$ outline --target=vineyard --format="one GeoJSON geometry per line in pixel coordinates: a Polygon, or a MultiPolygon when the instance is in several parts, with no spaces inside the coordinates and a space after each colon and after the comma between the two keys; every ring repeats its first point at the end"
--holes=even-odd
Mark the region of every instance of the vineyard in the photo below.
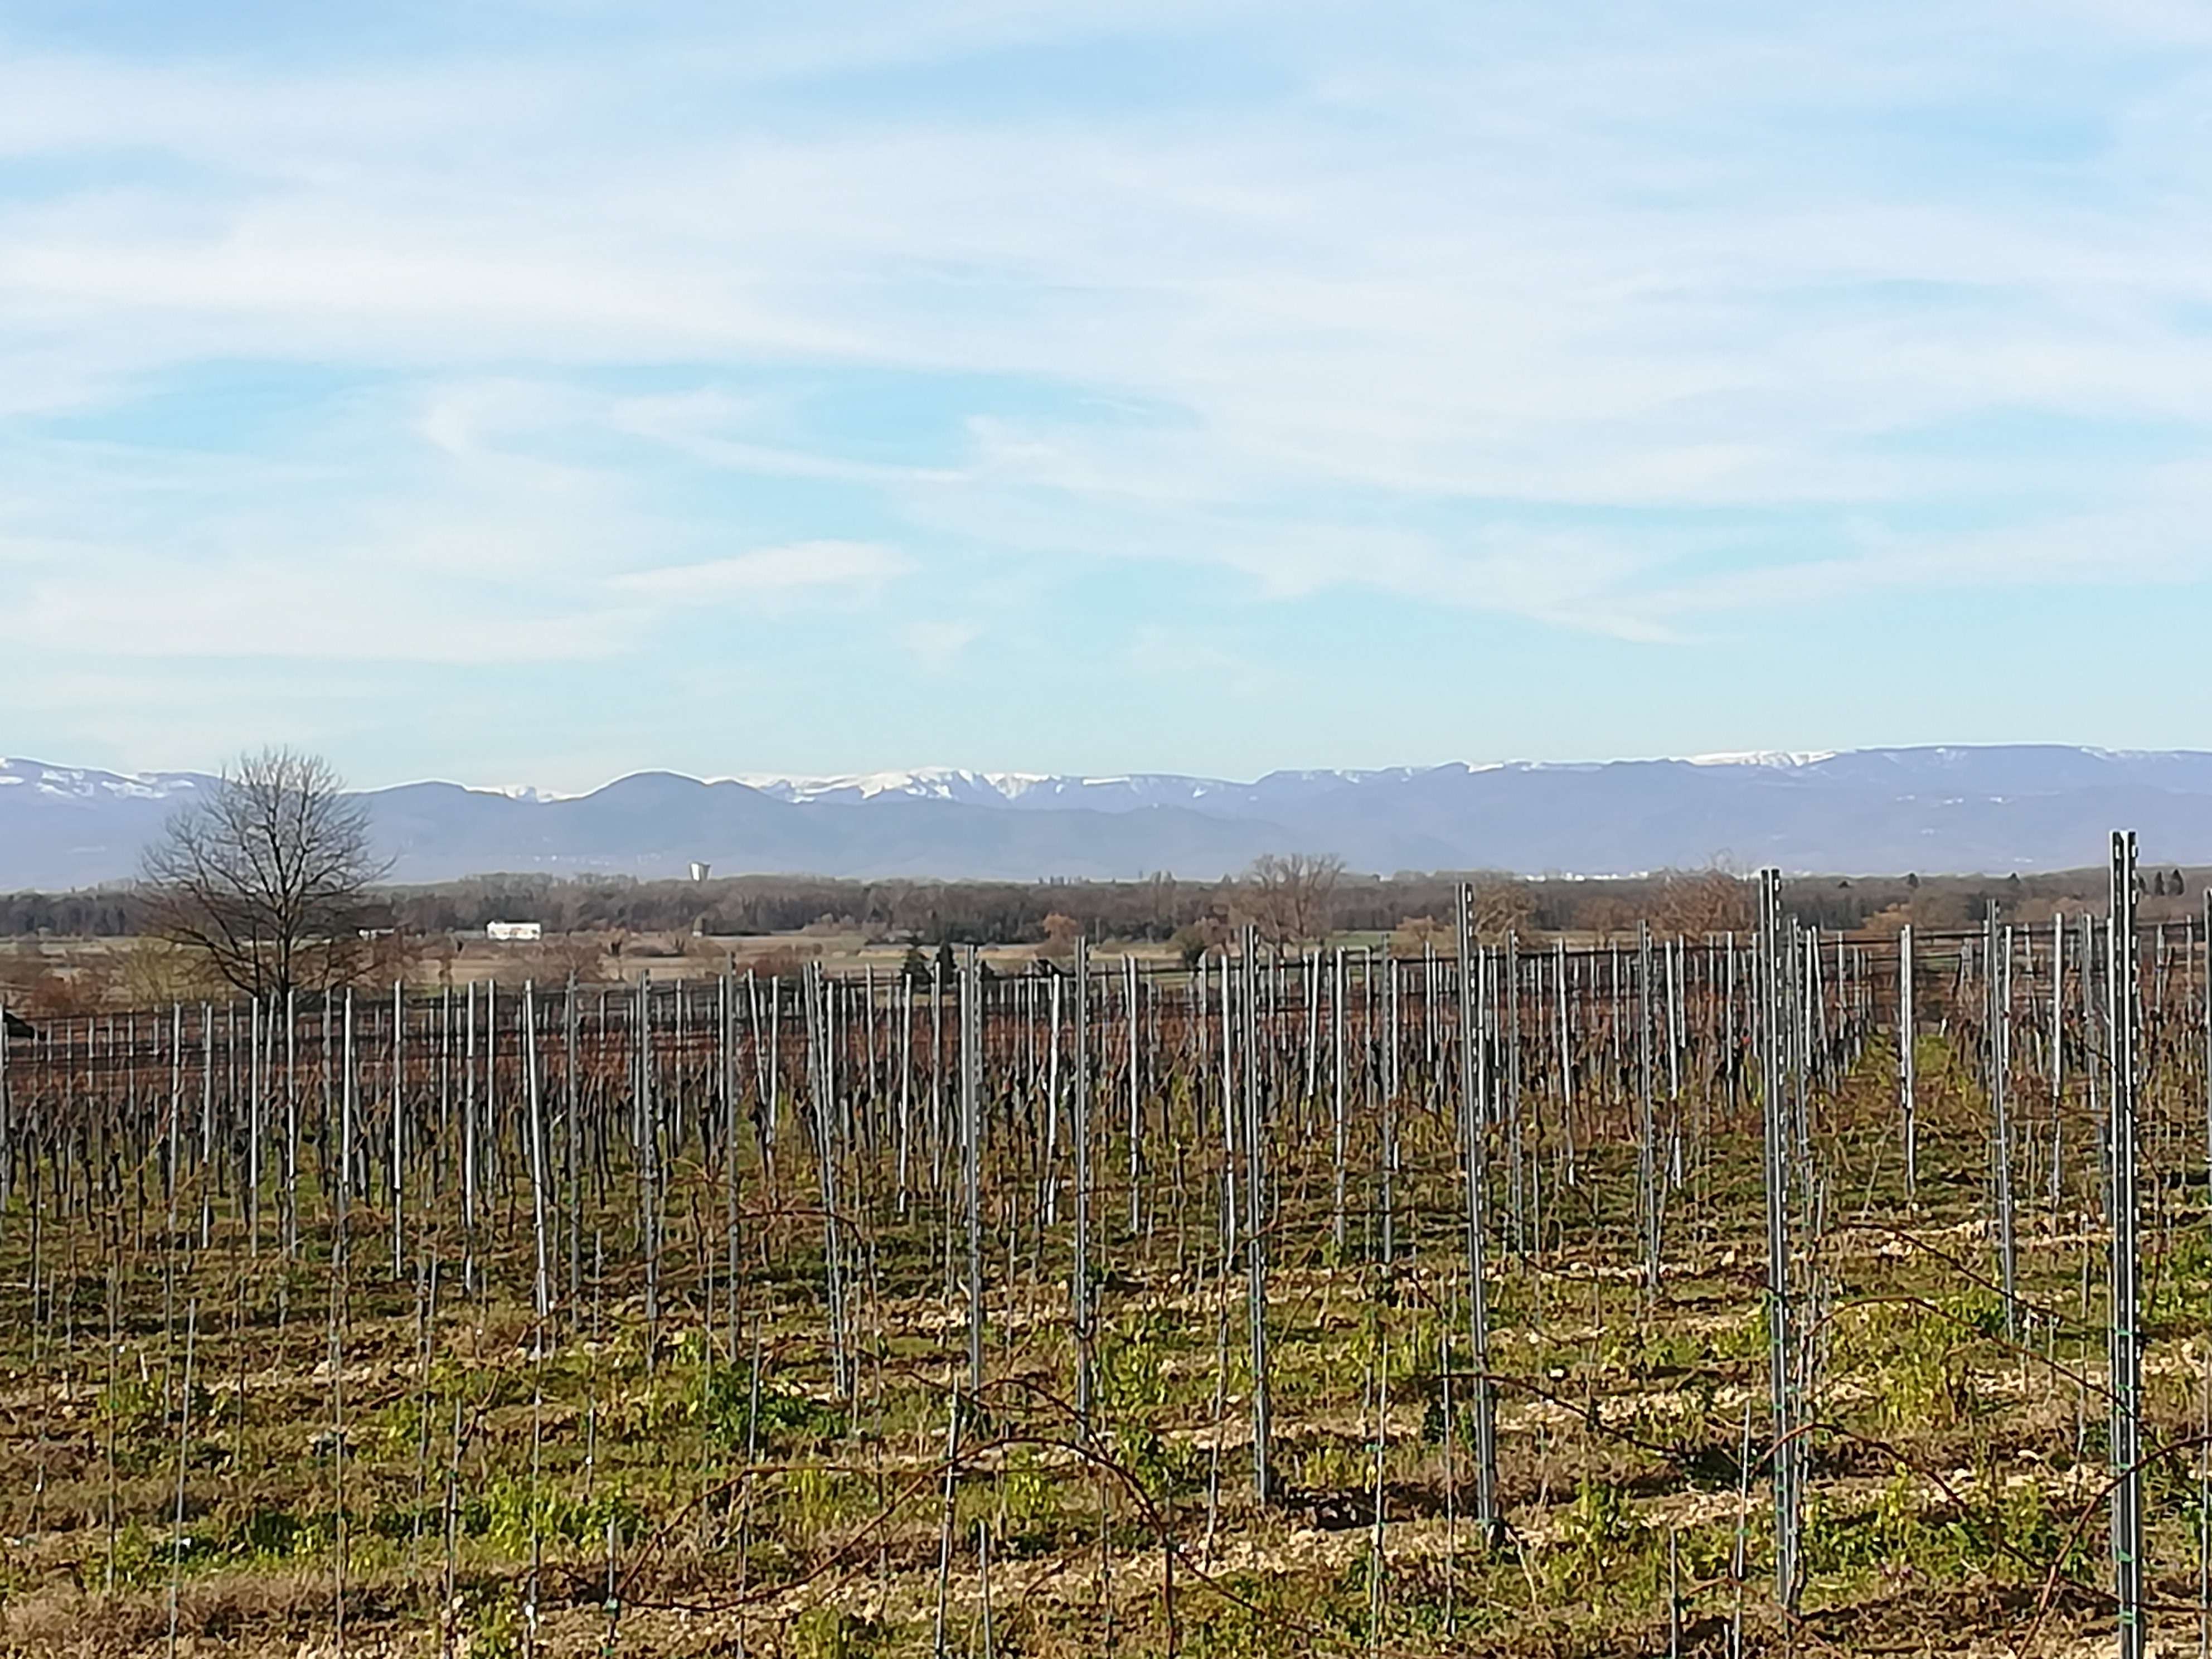
{"type": "Polygon", "coordinates": [[[2109,914],[1932,936],[1846,937],[1798,926],[1769,875],[1747,933],[1544,943],[1484,935],[1462,892],[1456,938],[1418,957],[1238,941],[1186,970],[1093,951],[1000,977],[970,956],[948,973],[368,992],[34,1022],[0,1047],[0,1648],[37,1654],[1337,1655],[2196,1650],[2212,1602],[2212,979],[2203,926],[2138,927],[2132,839],[2116,837],[2109,914]]]}

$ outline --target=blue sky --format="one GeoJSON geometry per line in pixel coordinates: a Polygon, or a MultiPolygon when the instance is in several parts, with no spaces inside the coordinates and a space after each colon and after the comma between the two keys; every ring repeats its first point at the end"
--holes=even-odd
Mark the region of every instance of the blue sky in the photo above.
{"type": "Polygon", "coordinates": [[[933,763],[1012,769],[1202,771],[2015,739],[2212,747],[2212,12],[2166,0],[1773,6],[958,0],[763,8],[507,0],[362,6],[0,1],[0,751],[115,767],[202,766],[269,740],[319,747],[365,784],[429,775],[578,788],[629,769],[836,772],[933,763]]]}

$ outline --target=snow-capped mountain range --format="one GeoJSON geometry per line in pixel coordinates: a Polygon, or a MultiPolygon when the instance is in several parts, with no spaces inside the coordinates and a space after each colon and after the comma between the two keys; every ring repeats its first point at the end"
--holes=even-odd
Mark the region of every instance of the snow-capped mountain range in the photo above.
{"type": "MultiPolygon", "coordinates": [[[[2212,862],[2212,752],[2112,750],[2051,744],[1714,755],[1682,759],[1272,772],[1250,782],[1167,774],[1086,776],[927,769],[820,778],[744,774],[702,781],[666,773],[637,773],[581,795],[422,781],[364,793],[396,881],[426,882],[496,872],[681,876],[691,860],[710,860],[716,872],[955,878],[1130,878],[1162,870],[1199,879],[1234,872],[1265,852],[1334,853],[1361,871],[1506,869],[1531,873],[1609,874],[1711,862],[1828,872],[2002,872],[2081,866],[2101,860],[2109,828],[2137,828],[2146,859],[2166,863],[2212,862]]],[[[213,781],[198,772],[122,773],[0,758],[0,890],[74,887],[127,878],[166,816],[213,781]]]]}

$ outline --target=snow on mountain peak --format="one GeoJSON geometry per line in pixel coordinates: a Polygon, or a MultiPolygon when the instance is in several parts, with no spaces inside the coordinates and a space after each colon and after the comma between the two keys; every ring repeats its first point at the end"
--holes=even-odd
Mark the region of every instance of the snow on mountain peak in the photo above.
{"type": "Polygon", "coordinates": [[[971,801],[988,795],[1011,801],[1039,785],[1060,781],[1047,775],[1006,772],[979,772],[963,769],[937,766],[909,769],[814,776],[769,774],[738,774],[727,779],[780,799],[801,803],[828,799],[870,800],[883,797],[971,801]]]}
{"type": "Polygon", "coordinates": [[[24,787],[39,795],[63,799],[135,799],[157,800],[196,789],[201,780],[189,774],[149,773],[114,773],[89,768],[58,767],[28,758],[0,757],[0,787],[24,787]]]}
{"type": "Polygon", "coordinates": [[[1686,763],[1701,767],[1726,766],[1744,766],[1791,769],[1811,766],[1836,757],[1838,751],[1820,750],[1797,751],[1770,750],[1728,751],[1688,757],[1686,763]]]}

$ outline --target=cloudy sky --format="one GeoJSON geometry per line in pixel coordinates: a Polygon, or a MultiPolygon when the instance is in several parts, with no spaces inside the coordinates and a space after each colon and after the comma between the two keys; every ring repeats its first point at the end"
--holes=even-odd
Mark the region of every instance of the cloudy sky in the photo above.
{"type": "Polygon", "coordinates": [[[2212,747],[2212,12],[2182,0],[1860,0],[1852,5],[941,0],[760,7],[497,0],[343,6],[179,0],[0,1],[0,752],[109,766],[199,766],[272,739],[319,747],[362,784],[430,775],[574,788],[629,769],[840,771],[928,763],[1096,772],[1575,757],[2016,738],[2212,747]]]}

